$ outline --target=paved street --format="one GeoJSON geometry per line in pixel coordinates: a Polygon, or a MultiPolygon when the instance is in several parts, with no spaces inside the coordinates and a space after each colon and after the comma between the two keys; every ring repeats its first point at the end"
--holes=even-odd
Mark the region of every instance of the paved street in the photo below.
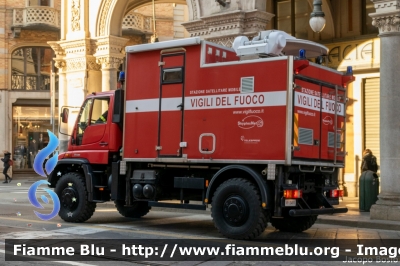
{"type": "MultiPolygon", "coordinates": [[[[214,227],[209,212],[159,209],[150,211],[150,213],[141,219],[130,219],[122,217],[113,207],[111,203],[99,204],[94,215],[89,221],[79,224],[64,223],[58,216],[49,221],[40,221],[33,212],[35,208],[29,203],[27,192],[30,186],[37,179],[20,179],[8,184],[0,184],[1,197],[0,206],[0,261],[4,261],[5,251],[4,239],[206,239],[214,241],[226,241],[214,227]]],[[[269,225],[266,231],[258,238],[251,243],[255,245],[260,245],[270,240],[277,239],[329,239],[333,240],[344,239],[400,239],[400,231],[369,229],[318,223],[308,230],[302,233],[283,233],[275,230],[269,225]]],[[[120,262],[50,262],[41,261],[33,262],[0,262],[0,265],[126,265],[239,265],[340,265],[340,262],[237,262],[232,261],[202,262],[189,261],[183,262],[146,262],[140,263],[120,262]]],[[[40,212],[45,213],[46,208],[40,212]]]]}

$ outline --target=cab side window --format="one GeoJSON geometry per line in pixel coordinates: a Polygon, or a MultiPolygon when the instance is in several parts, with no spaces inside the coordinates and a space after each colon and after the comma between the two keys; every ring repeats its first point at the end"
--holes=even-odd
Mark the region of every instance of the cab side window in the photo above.
{"type": "Polygon", "coordinates": [[[98,124],[102,124],[107,123],[108,115],[109,102],[109,98],[103,98],[99,99],[95,99],[94,101],[92,115],[91,114],[92,119],[91,120],[94,125],[98,124]]]}

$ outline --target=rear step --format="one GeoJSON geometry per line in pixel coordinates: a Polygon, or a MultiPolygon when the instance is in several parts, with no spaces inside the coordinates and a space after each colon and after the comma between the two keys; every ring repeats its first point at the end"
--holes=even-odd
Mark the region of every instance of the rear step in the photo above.
{"type": "Polygon", "coordinates": [[[348,208],[323,208],[321,209],[293,209],[289,211],[289,215],[293,217],[304,216],[316,215],[325,214],[344,213],[348,212],[348,208]]]}

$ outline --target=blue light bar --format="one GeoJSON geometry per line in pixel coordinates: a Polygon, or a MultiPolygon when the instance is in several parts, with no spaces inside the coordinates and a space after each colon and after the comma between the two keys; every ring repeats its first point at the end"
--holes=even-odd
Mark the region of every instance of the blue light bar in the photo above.
{"type": "Polygon", "coordinates": [[[299,58],[302,59],[306,59],[306,51],[304,49],[300,49],[299,52],[299,58]]]}
{"type": "Polygon", "coordinates": [[[347,66],[347,69],[346,74],[349,75],[353,75],[353,71],[352,66],[347,66]]]}
{"type": "Polygon", "coordinates": [[[119,77],[118,80],[120,81],[124,81],[125,79],[125,73],[126,72],[122,71],[119,73],[119,77]]]}

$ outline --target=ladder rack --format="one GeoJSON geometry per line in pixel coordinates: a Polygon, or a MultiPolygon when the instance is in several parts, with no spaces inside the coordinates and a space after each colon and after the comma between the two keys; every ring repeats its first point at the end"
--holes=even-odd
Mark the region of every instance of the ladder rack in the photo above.
{"type": "Polygon", "coordinates": [[[347,92],[346,88],[339,86],[335,86],[335,104],[334,125],[335,130],[334,135],[334,164],[338,163],[337,162],[338,157],[343,157],[343,163],[345,163],[345,156],[346,154],[345,150],[346,136],[346,121],[343,122],[343,126],[341,128],[337,128],[337,123],[338,109],[337,107],[339,103],[343,103],[344,108],[344,112],[346,111],[347,97],[347,92]],[[343,134],[340,139],[342,140],[338,142],[337,135],[339,130],[339,134],[343,134]],[[338,144],[342,145],[340,146],[342,150],[343,151],[338,152],[337,147],[338,144]],[[340,95],[339,92],[343,92],[344,95],[340,95]],[[340,101],[339,98],[342,99],[343,97],[343,101],[340,101]]]}

